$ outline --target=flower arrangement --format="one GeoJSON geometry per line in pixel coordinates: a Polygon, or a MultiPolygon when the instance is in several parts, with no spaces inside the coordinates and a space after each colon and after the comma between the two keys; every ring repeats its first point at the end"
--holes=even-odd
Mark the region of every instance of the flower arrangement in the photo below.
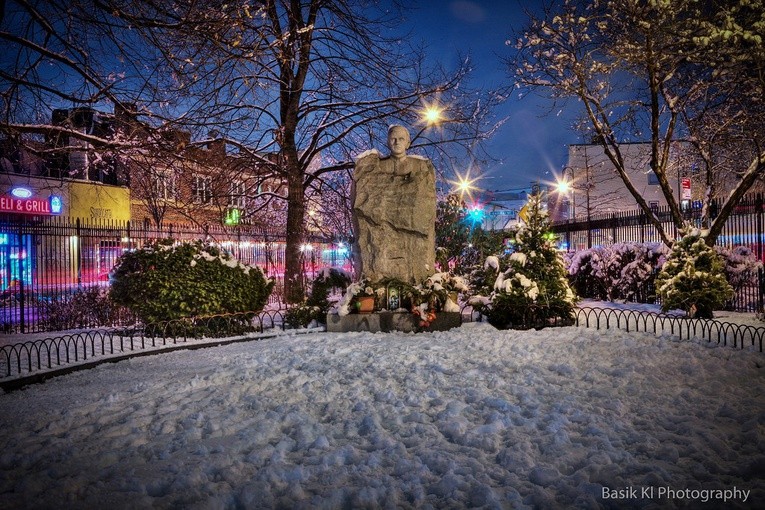
{"type": "Polygon", "coordinates": [[[385,278],[375,282],[363,277],[361,281],[351,283],[347,288],[342,300],[338,304],[338,314],[342,316],[358,310],[358,304],[361,297],[375,297],[377,310],[392,306],[391,311],[403,309],[408,310],[420,318],[420,327],[428,327],[436,317],[436,313],[441,311],[452,312],[460,312],[456,297],[460,293],[467,293],[469,289],[463,278],[449,273],[437,273],[428,278],[421,284],[415,286],[393,278],[385,278]],[[392,300],[391,296],[395,296],[395,301],[399,305],[391,305],[392,300]]]}
{"type": "Polygon", "coordinates": [[[457,302],[459,293],[467,293],[470,289],[463,278],[447,272],[441,272],[428,277],[421,287],[421,293],[422,301],[429,303],[431,307],[441,311],[450,312],[459,312],[460,310],[457,302]]]}
{"type": "Polygon", "coordinates": [[[345,294],[338,304],[338,314],[342,316],[347,315],[354,309],[358,309],[359,298],[368,297],[378,297],[380,289],[373,285],[367,278],[363,278],[358,282],[352,282],[346,289],[346,293],[345,294]]]}

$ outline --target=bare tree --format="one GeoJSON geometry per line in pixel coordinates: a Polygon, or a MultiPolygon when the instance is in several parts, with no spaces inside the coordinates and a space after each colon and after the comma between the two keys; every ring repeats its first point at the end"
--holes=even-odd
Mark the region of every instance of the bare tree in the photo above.
{"type": "Polygon", "coordinates": [[[711,197],[721,173],[733,173],[739,177],[716,218],[712,219],[706,207],[703,212],[709,230],[706,241],[714,244],[728,216],[742,196],[765,171],[765,154],[762,143],[763,78],[762,1],[715,1],[637,2],[630,0],[597,1],[570,0],[557,10],[548,7],[540,18],[532,18],[528,28],[518,41],[516,59],[512,62],[517,85],[548,93],[557,100],[575,100],[583,107],[587,125],[640,208],[645,212],[665,243],[670,245],[674,242],[629,177],[620,143],[648,139],[651,145],[650,162],[678,229],[684,226],[683,214],[668,177],[672,142],[684,137],[693,143],[706,163],[707,198],[711,197]],[[735,153],[737,158],[723,157],[735,153]]]}
{"type": "MultiPolygon", "coordinates": [[[[421,50],[407,43],[398,29],[400,11],[395,7],[387,12],[373,3],[364,10],[347,1],[304,0],[300,1],[268,1],[246,9],[229,7],[228,20],[233,28],[226,33],[196,29],[189,37],[173,50],[180,85],[179,89],[201,107],[188,115],[200,124],[216,120],[228,139],[241,141],[240,151],[256,159],[274,153],[279,157],[261,161],[263,167],[286,183],[286,224],[287,236],[285,282],[287,300],[294,301],[303,298],[300,246],[304,243],[307,213],[307,193],[325,173],[351,167],[353,155],[373,146],[391,122],[407,122],[422,129],[415,138],[415,148],[450,142],[472,150],[477,140],[485,136],[487,110],[464,86],[466,67],[451,71],[424,67],[425,58],[421,50]],[[428,105],[448,109],[448,121],[441,130],[428,131],[422,113],[428,105]]],[[[219,8],[206,5],[202,13],[219,8]]]]}
{"type": "MultiPolygon", "coordinates": [[[[278,0],[231,2],[92,0],[79,0],[60,7],[55,2],[18,0],[7,3],[0,40],[16,48],[13,58],[4,60],[12,71],[2,74],[6,118],[0,128],[7,133],[57,133],[67,130],[41,121],[38,114],[57,102],[91,105],[108,102],[119,104],[141,117],[150,128],[142,143],[153,144],[152,129],[179,129],[191,133],[194,140],[214,127],[228,146],[259,171],[263,182],[277,180],[286,186],[269,191],[269,198],[286,200],[286,298],[294,302],[303,298],[300,257],[306,231],[307,193],[328,172],[351,168],[354,155],[379,143],[389,123],[405,122],[419,129],[412,148],[427,151],[435,158],[466,152],[479,159],[480,142],[492,134],[491,107],[500,95],[479,95],[464,86],[469,62],[453,70],[425,66],[424,54],[399,28],[402,13],[396,2],[369,2],[363,6],[349,0],[278,0]],[[68,86],[49,86],[44,76],[49,62],[61,69],[62,83],[78,83],[77,94],[68,86]],[[422,116],[428,106],[444,110],[437,127],[422,116]]],[[[125,139],[97,139],[75,132],[74,137],[113,150],[124,149],[125,139]]]]}

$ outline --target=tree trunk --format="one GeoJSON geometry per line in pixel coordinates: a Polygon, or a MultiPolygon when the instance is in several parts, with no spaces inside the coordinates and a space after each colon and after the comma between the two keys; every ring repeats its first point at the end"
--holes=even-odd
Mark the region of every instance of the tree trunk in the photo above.
{"type": "Polygon", "coordinates": [[[303,266],[303,253],[300,249],[304,242],[304,232],[305,195],[303,187],[303,175],[302,170],[297,161],[288,157],[286,162],[288,166],[287,173],[288,197],[284,284],[284,298],[287,303],[299,303],[303,301],[305,296],[305,286],[303,266]]]}

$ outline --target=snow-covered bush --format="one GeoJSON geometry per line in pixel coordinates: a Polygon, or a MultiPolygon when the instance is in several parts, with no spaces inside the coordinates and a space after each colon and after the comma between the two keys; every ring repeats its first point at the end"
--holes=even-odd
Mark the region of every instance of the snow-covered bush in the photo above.
{"type": "Polygon", "coordinates": [[[462,277],[446,272],[441,272],[428,277],[424,283],[418,288],[421,300],[430,304],[434,301],[435,306],[439,311],[452,312],[460,312],[457,298],[460,293],[467,293],[469,289],[468,285],[462,277]]]}
{"type": "Polygon", "coordinates": [[[723,262],[714,249],[706,244],[704,239],[699,231],[689,229],[681,239],[677,241],[656,280],[657,291],[662,301],[662,310],[682,309],[691,317],[712,318],[714,310],[718,308],[734,295],[733,289],[725,279],[723,262]]]}
{"type": "Polygon", "coordinates": [[[529,198],[528,222],[517,231],[513,244],[514,252],[508,256],[487,258],[485,268],[486,274],[497,274],[490,294],[473,296],[470,301],[487,319],[494,326],[501,329],[513,328],[522,329],[547,326],[553,323],[569,323],[573,317],[576,296],[569,285],[562,257],[556,248],[554,236],[548,232],[549,222],[546,213],[542,210],[540,196],[535,194],[529,198]]]}
{"type": "Polygon", "coordinates": [[[616,243],[612,245],[595,247],[591,249],[578,251],[568,257],[568,271],[571,283],[579,296],[612,301],[618,299],[637,301],[649,301],[653,299],[649,292],[653,287],[656,274],[663,264],[669,251],[664,244],[657,243],[616,243]]]}
{"type": "Polygon", "coordinates": [[[273,279],[266,279],[260,268],[244,264],[217,248],[200,242],[175,244],[168,239],[122,255],[118,260],[114,270],[110,296],[117,304],[127,307],[145,323],[153,323],[188,317],[228,313],[259,311],[265,306],[274,284],[273,279]]]}
{"type": "Polygon", "coordinates": [[[756,254],[748,246],[737,246],[732,248],[719,246],[715,246],[715,250],[718,255],[723,260],[724,266],[724,273],[728,282],[736,292],[749,285],[757,284],[759,270],[762,269],[762,264],[757,258],[756,254]]]}
{"type": "MultiPolygon", "coordinates": [[[[318,308],[318,315],[325,316],[333,304],[329,300],[331,291],[339,289],[343,291],[350,284],[352,279],[348,273],[341,269],[335,268],[324,268],[316,277],[312,283],[311,292],[306,302],[307,306],[318,308]]],[[[317,317],[321,322],[325,322],[326,318],[317,317]]]]}
{"type": "Polygon", "coordinates": [[[333,291],[340,291],[344,293],[347,286],[351,285],[351,276],[342,269],[326,267],[322,269],[312,282],[310,294],[304,302],[291,307],[285,312],[285,322],[289,327],[296,328],[307,327],[313,322],[325,324],[327,314],[335,303],[342,300],[342,296],[331,300],[330,296],[333,291]]]}

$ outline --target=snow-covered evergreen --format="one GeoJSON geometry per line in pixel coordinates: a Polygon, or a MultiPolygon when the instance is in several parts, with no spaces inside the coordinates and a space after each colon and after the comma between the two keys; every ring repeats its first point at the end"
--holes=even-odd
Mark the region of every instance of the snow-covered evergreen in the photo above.
{"type": "Polygon", "coordinates": [[[719,307],[734,295],[733,289],[725,278],[723,262],[714,249],[707,245],[700,231],[690,230],[674,245],[670,255],[656,279],[657,291],[662,301],[662,310],[681,309],[693,317],[712,318],[714,310],[719,307]]]}
{"type": "Polygon", "coordinates": [[[529,198],[529,213],[527,222],[517,231],[513,244],[513,253],[504,257],[489,257],[486,262],[486,271],[497,274],[489,297],[477,296],[470,301],[487,317],[490,323],[499,328],[518,328],[541,327],[551,323],[570,320],[576,301],[576,297],[569,284],[563,260],[555,245],[555,238],[549,231],[549,218],[541,206],[541,195],[534,195],[529,198]]]}

